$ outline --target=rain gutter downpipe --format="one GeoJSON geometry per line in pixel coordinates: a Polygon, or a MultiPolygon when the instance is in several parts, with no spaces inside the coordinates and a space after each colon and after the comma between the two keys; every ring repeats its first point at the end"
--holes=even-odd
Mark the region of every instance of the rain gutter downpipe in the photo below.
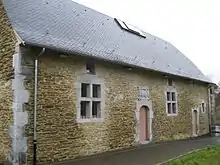
{"type": "Polygon", "coordinates": [[[33,156],[33,164],[36,165],[37,159],[37,141],[36,132],[37,116],[37,95],[38,79],[38,60],[41,55],[45,52],[45,48],[42,48],[41,52],[36,56],[35,61],[35,73],[34,77],[35,75],[34,88],[34,136],[33,140],[34,148],[33,148],[34,150],[33,153],[34,151],[33,156]]]}

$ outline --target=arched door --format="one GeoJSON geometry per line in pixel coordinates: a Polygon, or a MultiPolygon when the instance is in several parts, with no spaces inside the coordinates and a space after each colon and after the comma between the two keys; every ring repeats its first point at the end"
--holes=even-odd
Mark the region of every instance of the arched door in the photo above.
{"type": "Polygon", "coordinates": [[[150,136],[149,133],[150,135],[149,130],[149,108],[146,106],[142,106],[140,109],[140,141],[143,142],[148,141],[150,136]]]}

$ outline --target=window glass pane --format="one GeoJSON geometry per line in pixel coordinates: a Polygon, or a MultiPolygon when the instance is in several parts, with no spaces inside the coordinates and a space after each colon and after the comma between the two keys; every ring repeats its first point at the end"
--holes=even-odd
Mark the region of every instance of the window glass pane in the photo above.
{"type": "Polygon", "coordinates": [[[98,98],[102,97],[101,96],[101,85],[95,84],[93,84],[93,97],[98,98]]]}
{"type": "Polygon", "coordinates": [[[118,19],[116,19],[116,20],[123,29],[128,29],[124,22],[118,19]]]}
{"type": "Polygon", "coordinates": [[[167,101],[171,101],[171,92],[167,92],[167,101]]]}
{"type": "Polygon", "coordinates": [[[126,25],[129,29],[138,33],[141,35],[145,36],[143,32],[138,28],[130,24],[126,23],[126,25]]]}
{"type": "Polygon", "coordinates": [[[168,86],[173,86],[173,82],[172,79],[168,79],[168,86]]]}
{"type": "Polygon", "coordinates": [[[80,113],[81,117],[82,118],[90,118],[90,102],[88,101],[81,101],[80,113]]]}
{"type": "Polygon", "coordinates": [[[172,113],[171,104],[172,103],[167,103],[168,113],[169,114],[171,114],[172,113]]]}
{"type": "Polygon", "coordinates": [[[95,63],[94,62],[89,60],[89,61],[86,62],[86,67],[87,73],[95,74],[95,63]]]}
{"type": "Polygon", "coordinates": [[[174,113],[175,115],[176,111],[176,103],[172,103],[172,113],[174,113]]]}
{"type": "Polygon", "coordinates": [[[214,89],[210,88],[210,94],[213,94],[213,90],[214,89]]]}
{"type": "Polygon", "coordinates": [[[175,92],[172,92],[172,101],[176,101],[176,96],[175,92]]]}
{"type": "Polygon", "coordinates": [[[202,112],[205,112],[205,104],[203,103],[201,104],[202,108],[202,112]]]}
{"type": "Polygon", "coordinates": [[[90,97],[90,84],[82,83],[81,86],[81,97],[90,97]]]}
{"type": "Polygon", "coordinates": [[[100,118],[101,116],[101,106],[100,108],[101,103],[97,101],[93,101],[92,104],[92,117],[95,118],[100,118]]]}

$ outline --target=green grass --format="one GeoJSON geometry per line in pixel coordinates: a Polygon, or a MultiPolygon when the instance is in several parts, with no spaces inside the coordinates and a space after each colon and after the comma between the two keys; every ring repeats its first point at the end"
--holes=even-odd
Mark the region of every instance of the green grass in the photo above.
{"type": "Polygon", "coordinates": [[[171,161],[166,164],[167,165],[220,165],[220,146],[216,146],[214,147],[206,147],[206,148],[196,152],[191,153],[177,159],[171,161]]]}

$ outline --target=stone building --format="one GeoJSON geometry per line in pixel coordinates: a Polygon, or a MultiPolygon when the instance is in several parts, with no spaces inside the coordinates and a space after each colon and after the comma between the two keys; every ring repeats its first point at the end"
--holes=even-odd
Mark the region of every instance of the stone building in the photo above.
{"type": "Polygon", "coordinates": [[[171,44],[157,37],[151,35],[119,19],[107,16],[70,0],[22,0],[18,1],[12,0],[6,0],[0,3],[0,83],[0,117],[0,161],[6,160],[31,164],[37,160],[39,164],[43,164],[77,158],[83,156],[105,152],[153,142],[180,139],[207,134],[211,123],[212,110],[215,105],[212,95],[213,84],[193,63],[171,44]]]}

